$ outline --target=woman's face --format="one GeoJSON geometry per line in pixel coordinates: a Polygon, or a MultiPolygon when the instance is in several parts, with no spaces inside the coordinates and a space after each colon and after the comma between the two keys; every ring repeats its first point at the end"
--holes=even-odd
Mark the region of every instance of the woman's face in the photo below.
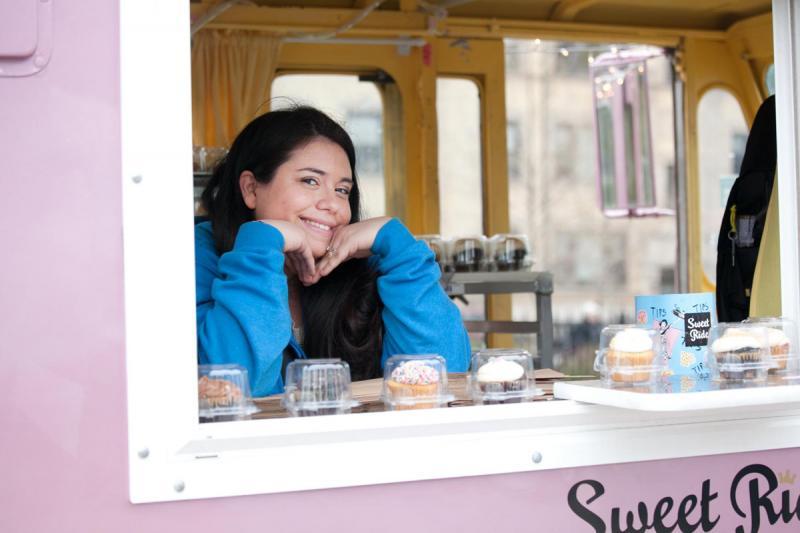
{"type": "Polygon", "coordinates": [[[255,219],[278,219],[298,224],[305,230],[314,258],[322,257],[336,229],[349,223],[351,216],[349,197],[354,185],[349,160],[344,150],[337,144],[323,137],[318,137],[293,151],[289,159],[277,169],[273,178],[268,184],[255,183],[252,196],[245,193],[245,202],[255,213],[255,219]]]}

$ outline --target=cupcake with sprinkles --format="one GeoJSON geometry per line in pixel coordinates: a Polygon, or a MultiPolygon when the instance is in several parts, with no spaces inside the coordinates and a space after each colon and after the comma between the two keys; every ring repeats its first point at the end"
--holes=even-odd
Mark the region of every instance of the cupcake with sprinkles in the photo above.
{"type": "Polygon", "coordinates": [[[408,355],[392,356],[386,363],[383,395],[384,401],[389,408],[397,410],[439,407],[447,403],[452,397],[447,394],[447,384],[446,363],[442,357],[435,355],[414,356],[408,355]]]}

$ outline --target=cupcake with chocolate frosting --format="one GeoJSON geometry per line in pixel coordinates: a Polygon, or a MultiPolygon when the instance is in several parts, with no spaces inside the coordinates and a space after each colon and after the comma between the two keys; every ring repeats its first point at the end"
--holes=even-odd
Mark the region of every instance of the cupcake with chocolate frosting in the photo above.
{"type": "Polygon", "coordinates": [[[485,237],[465,237],[454,240],[452,244],[451,256],[453,267],[456,272],[475,272],[481,270],[484,260],[484,243],[485,237]]]}
{"type": "Polygon", "coordinates": [[[526,259],[528,255],[528,250],[527,237],[521,235],[497,234],[491,238],[491,258],[496,269],[500,271],[522,270],[528,266],[526,259]]]}

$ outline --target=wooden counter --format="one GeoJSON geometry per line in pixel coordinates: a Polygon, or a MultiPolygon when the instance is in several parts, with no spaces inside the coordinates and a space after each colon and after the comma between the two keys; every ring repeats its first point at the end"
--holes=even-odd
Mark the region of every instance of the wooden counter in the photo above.
{"type": "MultiPolygon", "coordinates": [[[[353,398],[362,404],[352,410],[353,413],[373,412],[386,410],[380,398],[383,379],[371,379],[352,383],[353,398]]],[[[261,411],[251,416],[250,419],[262,419],[283,418],[289,416],[281,404],[282,394],[259,398],[254,398],[254,402],[261,411]]],[[[535,401],[553,400],[553,382],[567,379],[574,380],[576,376],[566,376],[559,372],[549,369],[535,370],[536,384],[537,388],[541,389],[543,394],[536,397],[535,401]]],[[[472,400],[467,396],[465,373],[448,373],[448,385],[450,393],[455,396],[455,400],[449,403],[448,407],[468,406],[473,404],[472,400]]]]}

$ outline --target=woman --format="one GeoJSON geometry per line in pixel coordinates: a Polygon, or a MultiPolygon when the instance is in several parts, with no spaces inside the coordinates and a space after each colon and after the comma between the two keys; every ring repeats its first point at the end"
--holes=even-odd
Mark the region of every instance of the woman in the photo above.
{"type": "Polygon", "coordinates": [[[236,363],[248,369],[254,397],[282,392],[285,365],[294,358],[337,357],[349,362],[354,380],[379,377],[384,360],[397,353],[437,353],[445,357],[450,371],[465,371],[469,363],[469,341],[458,311],[439,286],[440,273],[432,252],[396,219],[382,217],[359,221],[360,204],[353,143],[345,131],[322,112],[307,106],[267,113],[249,123],[234,141],[227,157],[219,164],[201,198],[210,218],[195,227],[198,349],[200,364],[236,363]]]}

